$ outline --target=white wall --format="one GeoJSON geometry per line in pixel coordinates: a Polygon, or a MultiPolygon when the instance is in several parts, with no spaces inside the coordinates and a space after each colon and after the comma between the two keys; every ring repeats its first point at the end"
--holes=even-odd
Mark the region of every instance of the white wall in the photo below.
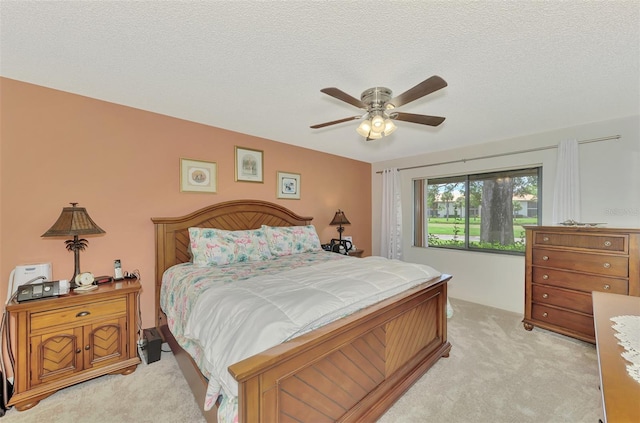
{"type": "MultiPolygon", "coordinates": [[[[380,243],[381,175],[375,172],[392,167],[402,168],[539,148],[556,145],[564,139],[585,140],[616,135],[621,135],[620,139],[580,145],[581,216],[583,222],[601,222],[610,227],[640,227],[640,115],[619,119],[582,125],[464,148],[381,162],[372,164],[372,200],[373,254],[380,254],[380,243]]],[[[417,178],[436,177],[543,165],[542,192],[542,224],[551,225],[552,205],[557,148],[537,151],[443,165],[429,166],[401,171],[402,185],[404,256],[406,261],[428,264],[443,272],[454,275],[449,287],[449,296],[520,313],[524,313],[524,257],[488,253],[412,247],[413,209],[412,180],[417,178]]]]}

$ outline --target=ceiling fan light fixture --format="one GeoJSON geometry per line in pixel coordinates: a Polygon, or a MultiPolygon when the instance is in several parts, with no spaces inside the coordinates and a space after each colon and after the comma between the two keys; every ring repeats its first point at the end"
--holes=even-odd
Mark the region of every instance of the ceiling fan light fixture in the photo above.
{"type": "Polygon", "coordinates": [[[371,121],[367,119],[366,119],[358,126],[357,130],[358,134],[359,134],[364,137],[368,137],[371,131],[371,121]]]}
{"type": "Polygon", "coordinates": [[[378,115],[377,115],[372,118],[371,123],[371,132],[380,134],[384,132],[385,130],[385,120],[382,116],[378,115]]]}
{"type": "Polygon", "coordinates": [[[396,126],[391,119],[387,118],[388,119],[385,119],[384,135],[387,136],[394,132],[397,128],[396,126]]]}
{"type": "Polygon", "coordinates": [[[382,138],[384,135],[381,133],[371,132],[366,136],[367,141],[372,140],[376,140],[382,138]]]}

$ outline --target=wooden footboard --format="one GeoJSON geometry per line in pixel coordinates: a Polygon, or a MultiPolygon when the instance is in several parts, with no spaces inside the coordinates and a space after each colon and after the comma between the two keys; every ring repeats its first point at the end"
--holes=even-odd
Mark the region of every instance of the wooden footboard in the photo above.
{"type": "Polygon", "coordinates": [[[423,374],[442,356],[447,356],[451,348],[446,335],[446,282],[451,278],[446,274],[438,283],[428,288],[418,287],[350,316],[235,364],[228,369],[239,382],[240,421],[265,423],[295,421],[300,422],[371,422],[380,416],[423,374]]]}

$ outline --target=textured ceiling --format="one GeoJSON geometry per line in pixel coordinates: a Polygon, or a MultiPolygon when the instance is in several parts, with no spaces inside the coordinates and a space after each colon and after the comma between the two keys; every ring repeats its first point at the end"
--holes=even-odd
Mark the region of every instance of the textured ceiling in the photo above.
{"type": "Polygon", "coordinates": [[[534,1],[370,1],[149,1],[35,2],[1,0],[0,5],[0,75],[19,80],[184,119],[369,162],[373,162],[490,141],[640,113],[640,1],[534,1]],[[337,87],[357,98],[367,88],[384,85],[399,94],[436,73],[445,79],[450,86],[398,109],[403,112],[444,116],[448,119],[436,128],[399,121],[394,135],[367,143],[355,132],[358,120],[312,131],[310,125],[357,115],[359,109],[320,93],[320,88],[337,87]]]}

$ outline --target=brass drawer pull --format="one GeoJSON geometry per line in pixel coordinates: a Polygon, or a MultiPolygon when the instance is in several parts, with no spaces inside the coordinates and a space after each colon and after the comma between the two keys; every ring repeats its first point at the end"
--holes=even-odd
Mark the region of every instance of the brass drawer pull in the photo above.
{"type": "Polygon", "coordinates": [[[549,257],[547,256],[543,256],[542,259],[544,261],[548,261],[549,259],[549,257]]]}
{"type": "Polygon", "coordinates": [[[81,352],[81,349],[78,349],[75,351],[77,355],[78,354],[81,352]]]}
{"type": "Polygon", "coordinates": [[[549,279],[549,275],[545,274],[542,276],[543,280],[547,280],[549,279]]]}
{"type": "Polygon", "coordinates": [[[612,245],[611,241],[605,241],[604,244],[605,247],[610,247],[612,245]]]}
{"type": "Polygon", "coordinates": [[[76,314],[76,317],[84,317],[90,314],[90,312],[88,311],[84,311],[82,312],[78,312],[80,313],[76,314]]]}
{"type": "Polygon", "coordinates": [[[543,315],[543,317],[548,317],[548,313],[546,312],[544,312],[543,315]]]}
{"type": "Polygon", "coordinates": [[[84,348],[85,350],[89,350],[90,348],[89,344],[88,346],[87,344],[84,348]]]}
{"type": "Polygon", "coordinates": [[[542,296],[542,298],[546,299],[550,296],[546,293],[544,293],[542,296]]]}
{"type": "Polygon", "coordinates": [[[543,237],[543,242],[548,242],[549,241],[549,237],[545,237],[547,236],[543,237]]]}
{"type": "Polygon", "coordinates": [[[610,263],[606,262],[603,264],[604,269],[605,268],[607,268],[607,269],[611,267],[610,263]]]}
{"type": "Polygon", "coordinates": [[[609,284],[605,284],[603,288],[606,290],[609,290],[610,289],[610,285],[609,284]]]}

